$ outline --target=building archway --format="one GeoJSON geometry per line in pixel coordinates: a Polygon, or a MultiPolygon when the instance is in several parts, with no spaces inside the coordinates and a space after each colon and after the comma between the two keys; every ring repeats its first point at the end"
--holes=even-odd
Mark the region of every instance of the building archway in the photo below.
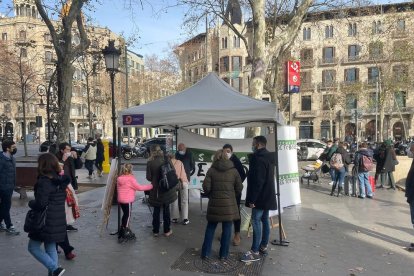
{"type": "Polygon", "coordinates": [[[355,140],[356,128],[356,124],[354,123],[347,123],[345,126],[345,141],[349,143],[351,143],[355,140]]]}
{"type": "Polygon", "coordinates": [[[14,134],[14,127],[13,123],[9,122],[7,122],[5,126],[5,130],[4,137],[6,139],[13,140],[14,134]]]}
{"type": "Polygon", "coordinates": [[[404,126],[402,122],[401,121],[397,121],[399,122],[394,123],[393,128],[393,136],[395,140],[400,141],[405,139],[404,126]]]}
{"type": "Polygon", "coordinates": [[[375,120],[372,120],[368,122],[365,127],[365,139],[367,139],[369,141],[374,141],[375,137],[376,129],[375,124],[375,120]]]}
{"type": "Polygon", "coordinates": [[[299,124],[299,139],[312,139],[313,137],[313,122],[309,121],[301,121],[299,124]]]}

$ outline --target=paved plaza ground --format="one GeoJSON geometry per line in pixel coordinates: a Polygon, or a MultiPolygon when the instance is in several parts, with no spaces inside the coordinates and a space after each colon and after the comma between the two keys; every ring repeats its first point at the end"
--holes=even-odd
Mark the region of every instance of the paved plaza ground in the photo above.
{"type": "MultiPolygon", "coordinates": [[[[290,247],[270,246],[269,253],[263,264],[262,275],[413,275],[414,267],[414,253],[409,253],[403,248],[410,242],[414,242],[414,231],[410,223],[408,206],[402,191],[381,190],[377,192],[373,200],[348,197],[337,198],[329,196],[328,178],[323,178],[320,184],[301,186],[302,204],[284,210],[283,224],[290,242],[290,247]]],[[[67,261],[60,255],[60,264],[67,269],[66,275],[86,276],[93,275],[201,275],[206,273],[179,271],[170,268],[187,248],[201,248],[206,221],[197,200],[191,203],[190,225],[173,225],[173,235],[167,238],[162,236],[154,238],[151,232],[151,215],[148,208],[139,198],[143,194],[137,194],[137,200],[133,206],[133,215],[131,226],[137,236],[137,241],[125,244],[118,244],[116,237],[108,234],[116,229],[116,207],[113,208],[108,228],[100,234],[100,225],[102,221],[101,204],[104,188],[100,187],[79,194],[82,215],[76,224],[80,232],[69,233],[71,243],[75,246],[76,260],[67,261]]],[[[0,233],[0,275],[47,275],[45,270],[26,250],[28,239],[25,232],[16,237],[0,233]]],[[[13,200],[12,217],[18,230],[22,230],[24,218],[27,208],[27,200],[20,200],[15,193],[13,200]]],[[[244,231],[241,246],[231,248],[231,252],[241,252],[250,248],[251,240],[244,231]]],[[[271,239],[277,238],[278,230],[272,229],[271,239]]],[[[220,244],[216,239],[212,248],[217,250],[220,244]]],[[[34,196],[29,191],[29,199],[34,196]]],[[[205,211],[207,201],[203,201],[205,211]]]]}

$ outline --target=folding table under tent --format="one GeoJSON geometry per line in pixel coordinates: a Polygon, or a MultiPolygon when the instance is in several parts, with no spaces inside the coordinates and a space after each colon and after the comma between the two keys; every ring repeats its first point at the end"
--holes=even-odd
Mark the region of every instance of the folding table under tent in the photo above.
{"type": "MultiPolygon", "coordinates": [[[[277,125],[284,125],[284,117],[279,113],[275,103],[259,100],[246,96],[235,90],[231,86],[221,79],[214,73],[209,73],[208,75],[192,86],[176,94],[143,105],[131,107],[118,112],[118,127],[125,127],[161,128],[172,129],[185,128],[183,129],[204,128],[241,127],[264,126],[273,126],[275,131],[275,145],[277,145],[277,125]]],[[[279,171],[278,166],[275,167],[277,187],[279,192],[279,171]]],[[[276,165],[278,162],[278,151],[275,151],[275,155],[276,165]]],[[[277,193],[278,203],[280,207],[280,197],[277,193]]],[[[279,214],[279,220],[281,220],[280,212],[279,214]]]]}

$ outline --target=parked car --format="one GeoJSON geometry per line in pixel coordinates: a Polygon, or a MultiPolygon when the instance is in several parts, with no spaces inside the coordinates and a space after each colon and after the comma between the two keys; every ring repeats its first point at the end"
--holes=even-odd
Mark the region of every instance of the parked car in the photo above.
{"type": "Polygon", "coordinates": [[[141,146],[146,148],[147,149],[148,157],[149,155],[151,146],[154,145],[159,145],[160,147],[164,152],[165,154],[166,150],[166,138],[151,138],[153,139],[146,140],[141,146]]]}
{"type": "Polygon", "coordinates": [[[298,159],[299,161],[312,160],[317,160],[321,154],[322,154],[326,147],[326,144],[318,140],[314,139],[301,139],[297,141],[297,149],[298,159]]]}
{"type": "MultiPolygon", "coordinates": [[[[39,147],[39,152],[49,152],[49,149],[52,148],[55,153],[58,149],[56,143],[53,141],[44,141],[39,147]]],[[[85,147],[85,145],[83,144],[72,143],[71,146],[72,150],[77,152],[77,153],[79,157],[82,153],[85,147]]]]}

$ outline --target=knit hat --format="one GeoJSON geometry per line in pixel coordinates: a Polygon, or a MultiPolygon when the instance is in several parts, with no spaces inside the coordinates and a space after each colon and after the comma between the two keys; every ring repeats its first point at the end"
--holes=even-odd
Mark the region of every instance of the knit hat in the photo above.
{"type": "Polygon", "coordinates": [[[384,142],[386,146],[391,146],[393,143],[391,139],[386,139],[384,142]]]}

